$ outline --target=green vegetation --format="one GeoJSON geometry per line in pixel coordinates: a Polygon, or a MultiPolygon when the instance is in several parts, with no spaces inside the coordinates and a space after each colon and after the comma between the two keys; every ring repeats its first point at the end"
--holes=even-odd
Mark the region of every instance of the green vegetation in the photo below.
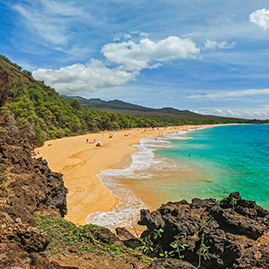
{"type": "Polygon", "coordinates": [[[199,256],[199,261],[197,269],[200,268],[201,264],[201,259],[202,257],[206,258],[208,254],[208,250],[210,247],[205,245],[204,242],[204,234],[202,234],[202,237],[200,247],[197,252],[197,253],[199,256]]]}
{"type": "MultiPolygon", "coordinates": [[[[153,230],[155,231],[154,235],[149,235],[145,236],[141,239],[142,245],[140,248],[141,251],[151,257],[163,257],[165,258],[178,256],[179,259],[184,259],[184,257],[183,253],[189,246],[190,245],[183,243],[183,245],[181,240],[183,236],[182,237],[179,233],[178,235],[174,237],[174,241],[170,244],[171,249],[167,249],[163,250],[161,245],[159,245],[157,239],[162,237],[163,229],[158,229],[160,230],[153,230]]],[[[206,246],[204,242],[204,234],[202,234],[201,240],[199,248],[196,253],[198,256],[198,264],[197,269],[201,267],[202,257],[206,259],[209,253],[210,246],[206,246]]]]}
{"type": "Polygon", "coordinates": [[[11,62],[8,58],[0,54],[0,59],[1,59],[9,64],[13,66],[17,69],[21,71],[27,75],[32,77],[32,73],[31,72],[26,70],[22,70],[22,67],[16,64],[11,62]]]}
{"type": "Polygon", "coordinates": [[[199,114],[186,110],[180,110],[168,107],[160,109],[155,109],[132,104],[118,100],[108,101],[104,101],[98,98],[90,99],[86,99],[82,97],[78,96],[63,96],[70,100],[75,100],[79,101],[82,106],[94,109],[109,111],[113,110],[117,112],[126,113],[138,117],[142,117],[154,120],[158,126],[177,126],[187,124],[197,125],[202,124],[210,124],[233,123],[263,123],[269,121],[253,120],[249,120],[236,118],[218,117],[220,116],[204,115],[199,114]]]}
{"type": "Polygon", "coordinates": [[[74,252],[74,255],[82,255],[87,252],[108,253],[111,260],[115,259],[119,256],[125,258],[125,254],[128,253],[137,257],[144,262],[150,262],[150,260],[143,256],[138,254],[133,250],[128,248],[123,248],[116,246],[110,242],[111,243],[105,243],[97,239],[94,235],[97,231],[101,231],[106,228],[97,225],[89,224],[82,226],[78,226],[61,218],[60,218],[40,214],[36,216],[35,220],[38,228],[46,231],[51,234],[52,239],[48,247],[52,254],[60,253],[58,255],[65,255],[65,251],[67,251],[73,248],[77,248],[78,252],[74,252]]]}
{"type": "Polygon", "coordinates": [[[237,203],[238,199],[237,199],[233,197],[232,198],[229,204],[232,205],[232,208],[234,212],[235,206],[237,203]]]}
{"type": "Polygon", "coordinates": [[[9,186],[7,182],[6,183],[7,178],[6,174],[1,172],[0,173],[0,190],[7,192],[9,191],[8,186],[9,186]]]}
{"type": "MultiPolygon", "coordinates": [[[[150,235],[147,236],[141,239],[142,247],[141,245],[140,249],[144,254],[148,254],[151,255],[155,253],[162,253],[162,250],[160,245],[158,244],[154,244],[154,242],[152,240],[150,235]]],[[[164,230],[160,228],[159,230],[154,229],[155,233],[153,237],[154,241],[156,241],[158,237],[162,237],[161,233],[165,232],[164,231],[164,230]]]]}
{"type": "Polygon", "coordinates": [[[4,56],[0,55],[0,68],[8,73],[10,96],[9,100],[0,110],[4,116],[7,124],[2,128],[2,132],[20,132],[24,131],[29,135],[35,135],[41,143],[48,139],[54,139],[66,136],[71,136],[83,134],[87,132],[97,132],[103,130],[112,130],[132,128],[136,127],[141,128],[164,126],[177,126],[187,124],[196,125],[205,124],[244,122],[259,123],[262,121],[251,121],[239,119],[225,118],[201,115],[187,111],[181,111],[169,108],[165,108],[160,110],[152,109],[126,103],[118,100],[106,102],[96,98],[96,103],[101,106],[108,106],[112,105],[121,109],[117,112],[110,109],[108,111],[93,109],[86,106],[84,98],[78,97],[69,100],[61,96],[52,88],[45,85],[44,81],[35,81],[31,76],[30,72],[24,70],[21,73],[21,67],[13,63],[4,56]],[[130,115],[132,111],[138,111],[139,115],[130,115]],[[126,111],[129,114],[121,113],[126,111]]]}
{"type": "Polygon", "coordinates": [[[160,228],[159,230],[154,229],[154,234],[152,237],[150,234],[142,238],[141,239],[142,247],[141,245],[140,250],[145,254],[155,257],[157,256],[166,258],[170,257],[174,257],[176,253],[180,259],[184,259],[184,255],[181,253],[188,247],[190,247],[186,244],[180,244],[180,239],[183,237],[179,235],[175,236],[175,239],[170,245],[172,249],[167,250],[163,250],[161,245],[157,243],[157,239],[162,237],[162,232],[163,234],[164,230],[160,228]]]}
{"type": "Polygon", "coordinates": [[[30,80],[19,72],[14,74],[14,70],[11,70],[4,62],[0,60],[0,68],[7,72],[10,80],[9,84],[12,100],[0,108],[6,118],[7,124],[2,130],[6,132],[19,132],[24,129],[29,134],[34,134],[42,142],[47,139],[54,139],[62,137],[83,134],[89,131],[94,132],[102,130],[112,130],[136,127],[152,127],[157,126],[157,123],[151,119],[140,117],[134,117],[127,114],[121,113],[102,111],[82,107],[77,100],[68,100],[62,97],[52,88],[39,81],[30,80]]]}
{"type": "Polygon", "coordinates": [[[7,184],[0,184],[0,190],[7,192],[9,191],[8,186],[7,184]]]}
{"type": "Polygon", "coordinates": [[[215,218],[211,215],[210,215],[206,217],[206,221],[210,226],[210,224],[214,219],[215,218]]]}
{"type": "MultiPolygon", "coordinates": [[[[178,256],[181,260],[182,259],[184,258],[184,254],[183,256],[182,253],[188,246],[189,248],[189,245],[185,244],[180,245],[180,239],[183,237],[178,234],[175,238],[175,240],[169,245],[173,248],[174,248],[175,252],[179,253],[178,254],[178,256]]],[[[173,254],[174,252],[174,251],[172,252],[173,254]]]]}

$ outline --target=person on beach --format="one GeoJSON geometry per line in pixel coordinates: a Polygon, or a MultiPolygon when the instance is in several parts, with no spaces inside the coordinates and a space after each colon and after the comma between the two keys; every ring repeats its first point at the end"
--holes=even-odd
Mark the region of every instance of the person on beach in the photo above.
{"type": "Polygon", "coordinates": [[[88,143],[88,139],[86,139],[86,143],[88,143]]]}

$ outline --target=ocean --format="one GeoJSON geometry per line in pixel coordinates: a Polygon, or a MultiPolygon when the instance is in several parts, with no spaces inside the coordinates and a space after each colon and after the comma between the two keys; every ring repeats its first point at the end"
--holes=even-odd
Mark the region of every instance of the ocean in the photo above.
{"type": "Polygon", "coordinates": [[[145,208],[152,210],[157,209],[160,205],[169,201],[179,201],[184,199],[190,202],[195,197],[203,199],[208,198],[222,199],[226,197],[232,192],[239,191],[243,199],[255,200],[257,204],[269,210],[269,125],[226,125],[209,128],[191,129],[187,131],[181,131],[153,138],[142,139],[138,145],[133,145],[139,150],[131,155],[130,164],[122,169],[110,169],[102,172],[99,176],[106,187],[120,199],[120,203],[109,212],[98,212],[88,216],[87,222],[111,228],[124,226],[131,227],[139,218],[140,209],[145,208]]]}

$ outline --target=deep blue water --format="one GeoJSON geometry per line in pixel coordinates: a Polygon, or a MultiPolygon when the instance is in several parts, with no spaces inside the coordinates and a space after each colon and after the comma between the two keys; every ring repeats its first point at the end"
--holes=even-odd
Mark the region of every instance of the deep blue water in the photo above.
{"type": "Polygon", "coordinates": [[[164,183],[163,189],[172,200],[176,200],[183,198],[189,200],[194,197],[205,198],[213,197],[211,198],[221,199],[228,196],[230,192],[239,191],[243,199],[248,199],[255,200],[257,204],[269,210],[269,125],[227,125],[204,129],[185,134],[191,139],[168,139],[173,147],[163,148],[157,148],[155,154],[159,157],[171,160],[179,165],[184,165],[195,171],[199,171],[198,175],[194,175],[192,180],[183,180],[164,183]]]}

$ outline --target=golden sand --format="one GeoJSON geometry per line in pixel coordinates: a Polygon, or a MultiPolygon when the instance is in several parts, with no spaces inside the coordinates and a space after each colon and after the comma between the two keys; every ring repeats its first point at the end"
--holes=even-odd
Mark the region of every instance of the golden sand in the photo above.
{"type": "Polygon", "coordinates": [[[117,169],[122,168],[128,164],[130,154],[138,150],[131,145],[138,144],[142,138],[155,137],[163,134],[172,133],[178,130],[186,130],[192,128],[198,128],[203,126],[196,126],[184,125],[186,126],[148,129],[131,129],[127,130],[113,131],[113,138],[109,138],[110,132],[106,131],[97,133],[87,133],[89,134],[73,137],[68,137],[55,140],[46,141],[43,147],[36,149],[37,157],[42,157],[48,161],[49,166],[52,171],[59,172],[63,174],[64,183],[68,190],[67,201],[68,212],[65,218],[74,223],[83,225],[86,224],[86,219],[89,214],[97,212],[108,212],[118,203],[118,199],[105,187],[97,176],[102,171],[112,168],[117,169]],[[96,147],[98,140],[102,143],[102,147],[96,147]]]}

